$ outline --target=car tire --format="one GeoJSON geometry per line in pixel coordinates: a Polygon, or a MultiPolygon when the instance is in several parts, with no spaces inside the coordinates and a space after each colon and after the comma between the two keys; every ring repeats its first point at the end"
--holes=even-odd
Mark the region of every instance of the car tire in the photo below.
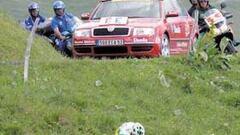
{"type": "Polygon", "coordinates": [[[165,33],[162,37],[161,45],[160,52],[161,50],[160,54],[164,57],[169,57],[170,55],[170,45],[169,38],[165,33]]]}

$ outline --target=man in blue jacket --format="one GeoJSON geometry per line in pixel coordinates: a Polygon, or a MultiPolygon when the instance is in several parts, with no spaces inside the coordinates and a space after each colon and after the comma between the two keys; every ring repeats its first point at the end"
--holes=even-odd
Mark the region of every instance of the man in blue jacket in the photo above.
{"type": "Polygon", "coordinates": [[[28,18],[27,17],[23,23],[24,28],[30,31],[31,31],[37,18],[41,19],[40,20],[38,24],[44,23],[46,20],[46,18],[40,15],[39,12],[40,12],[39,8],[39,4],[35,2],[31,3],[28,7],[28,11],[30,15],[28,18]]]}
{"type": "Polygon", "coordinates": [[[56,37],[55,43],[56,45],[56,49],[64,53],[66,53],[66,49],[70,50],[71,52],[71,38],[69,38],[69,34],[70,35],[73,33],[78,20],[77,21],[77,17],[76,17],[71,14],[67,13],[65,13],[65,4],[61,1],[55,1],[53,4],[53,9],[55,13],[55,17],[53,17],[53,19],[51,23],[51,27],[53,30],[56,37]]]}

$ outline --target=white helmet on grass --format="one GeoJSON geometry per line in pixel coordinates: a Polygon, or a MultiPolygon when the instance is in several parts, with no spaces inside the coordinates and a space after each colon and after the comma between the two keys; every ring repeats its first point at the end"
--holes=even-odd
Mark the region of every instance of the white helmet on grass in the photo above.
{"type": "Polygon", "coordinates": [[[145,130],[143,126],[139,123],[135,123],[133,126],[132,133],[132,135],[145,135],[145,130]]]}
{"type": "Polygon", "coordinates": [[[139,123],[137,122],[138,123],[132,122],[125,122],[127,123],[123,123],[118,129],[115,134],[116,135],[145,135],[145,130],[143,126],[139,123]]]}

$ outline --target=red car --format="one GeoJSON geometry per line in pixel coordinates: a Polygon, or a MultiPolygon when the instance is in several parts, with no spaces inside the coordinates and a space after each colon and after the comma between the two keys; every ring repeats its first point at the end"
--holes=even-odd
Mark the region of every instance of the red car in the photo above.
{"type": "Polygon", "coordinates": [[[91,14],[84,13],[81,18],[86,20],[86,23],[82,24],[75,32],[73,38],[73,55],[75,58],[85,56],[125,56],[148,57],[165,56],[188,53],[191,49],[193,44],[196,40],[198,35],[198,28],[194,19],[190,17],[183,6],[181,6],[178,0],[101,0],[91,14]]]}

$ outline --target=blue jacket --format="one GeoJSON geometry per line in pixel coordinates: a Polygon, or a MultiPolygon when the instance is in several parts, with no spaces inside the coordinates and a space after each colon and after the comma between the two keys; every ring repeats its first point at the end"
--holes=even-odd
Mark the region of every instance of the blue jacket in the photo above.
{"type": "Polygon", "coordinates": [[[58,28],[61,33],[65,31],[67,31],[71,33],[75,30],[72,29],[74,29],[74,25],[77,23],[74,21],[74,16],[71,14],[65,13],[64,16],[61,17],[57,16],[54,17],[51,23],[51,27],[53,30],[57,28],[58,28]]]}
{"type": "MultiPolygon", "coordinates": [[[[29,16],[29,17],[25,19],[24,23],[24,27],[28,30],[31,31],[33,27],[35,21],[36,20],[31,17],[33,16],[29,16]]],[[[38,18],[39,16],[40,20],[38,24],[43,23],[45,22],[46,18],[39,15],[38,18]]]]}

